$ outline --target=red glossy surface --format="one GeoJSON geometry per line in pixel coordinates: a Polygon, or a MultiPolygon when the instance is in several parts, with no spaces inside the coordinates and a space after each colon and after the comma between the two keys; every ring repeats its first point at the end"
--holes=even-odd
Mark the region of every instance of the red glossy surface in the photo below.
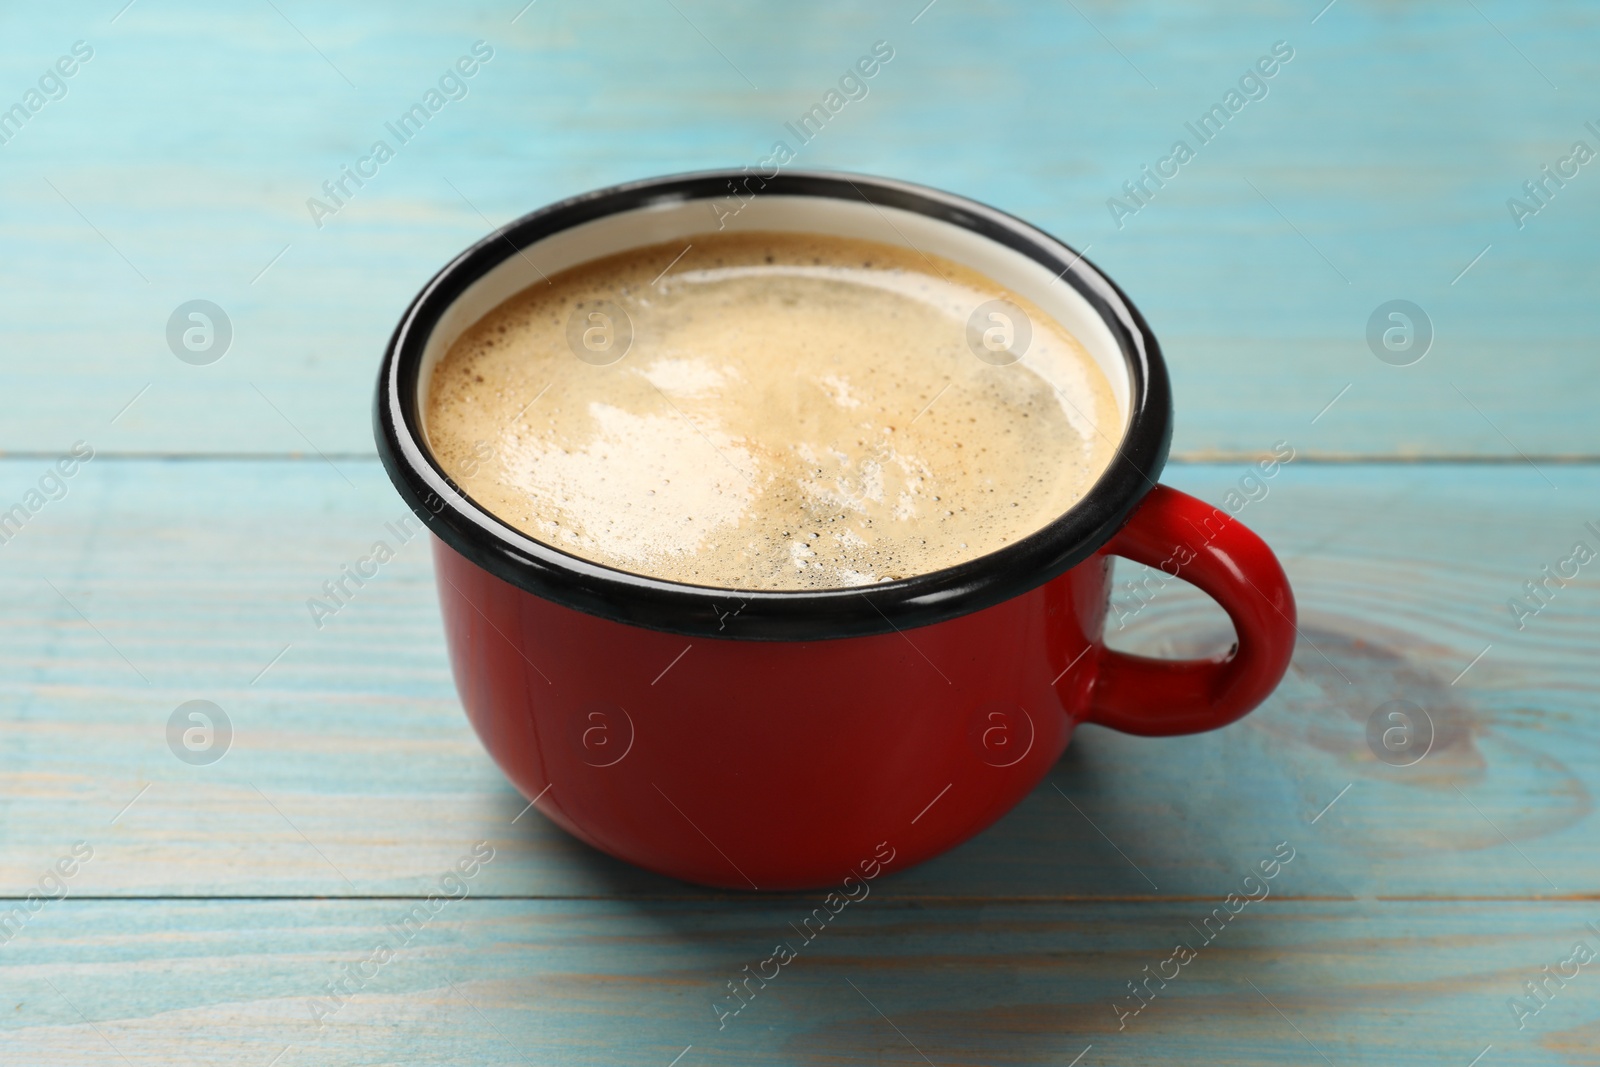
{"type": "Polygon", "coordinates": [[[1232,620],[1238,640],[1233,650],[1208,660],[1174,662],[1103,650],[1088,720],[1129,733],[1160,736],[1201,732],[1229,724],[1259,705],[1276,686],[1290,663],[1296,635],[1296,606],[1285,574],[1271,550],[1251,531],[1223,511],[1180,492],[1158,484],[1146,498],[1133,518],[1103,550],[1148,565],[1197,586],[1220,604],[1232,620]]]}
{"type": "MultiPolygon", "coordinates": [[[[928,858],[983,830],[1033,789],[1065,749],[1075,723],[1088,718],[1140,734],[1184,732],[1231,722],[1265,696],[1283,673],[1293,638],[1293,605],[1280,568],[1262,544],[1234,521],[1181,574],[1218,598],[1236,621],[1244,648],[1230,661],[1166,666],[1107,651],[1099,643],[1109,596],[1110,550],[1147,560],[1209,506],[1159,488],[1106,550],[1049,583],[988,609],[903,633],[812,642],[687,638],[599,618],[554,604],[492,576],[436,540],[434,552],[453,670],[467,713],[487,749],[518,789],[563,829],[613,855],[681,879],[721,887],[770,890],[831,886],[892,849],[891,870],[928,858]],[[1277,600],[1277,612],[1255,610],[1251,584],[1277,600]]],[[[737,633],[737,596],[729,596],[726,626],[737,633]]]]}

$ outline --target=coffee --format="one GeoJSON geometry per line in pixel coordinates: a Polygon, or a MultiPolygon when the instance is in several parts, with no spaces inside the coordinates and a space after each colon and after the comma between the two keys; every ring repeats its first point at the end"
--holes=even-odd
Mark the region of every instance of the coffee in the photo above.
{"type": "Polygon", "coordinates": [[[440,466],[479,505],[537,540],[597,564],[677,582],[739,590],[850,588],[938,570],[994,551],[1039,529],[1077,502],[1111,462],[1122,422],[1110,383],[1078,341],[1036,307],[967,267],[911,250],[863,240],[778,233],[705,236],[630,251],[560,272],[505,301],[458,337],[433,371],[425,399],[426,438],[440,466]]]}

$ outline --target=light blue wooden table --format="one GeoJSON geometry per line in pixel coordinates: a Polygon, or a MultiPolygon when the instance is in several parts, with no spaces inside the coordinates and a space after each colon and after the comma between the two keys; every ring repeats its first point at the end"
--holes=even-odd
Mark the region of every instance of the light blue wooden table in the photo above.
{"type": "MultiPolygon", "coordinates": [[[[1600,392],[1600,163],[1574,160],[1575,141],[1600,151],[1600,6],[1482,0],[1117,4],[1111,2],[755,5],[713,0],[314,5],[301,0],[103,0],[0,13],[1,106],[0,215],[0,507],[35,511],[0,549],[0,1061],[9,1064],[1071,1064],[1600,1065],[1600,965],[1570,964],[1577,941],[1600,950],[1598,561],[1514,615],[1507,603],[1600,535],[1595,404],[1600,392]],[[1287,441],[1297,457],[1240,516],[1279,549],[1301,600],[1304,638],[1283,688],[1250,719],[1204,737],[1147,741],[1086,728],[1047,783],[1003,822],[951,855],[882,882],[721,1032],[710,1006],[813,900],[706,893],[613,863],[528,813],[471,736],[449,680],[426,550],[419,539],[319,631],[303,605],[402,510],[373,456],[367,413],[376,361],[398,312],[437,265],[492,226],[555,198],[632,177],[755,161],[878,40],[895,56],[796,161],[914,179],[993,202],[1085,248],[1141,305],[1167,348],[1179,407],[1169,483],[1219,502],[1254,456],[1287,441]],[[493,58],[320,227],[306,205],[480,39],[493,58]],[[1131,992],[1283,841],[1295,851],[1266,900],[1247,906],[1134,1016],[1131,992]],[[175,359],[165,332],[176,307],[200,298],[223,308],[233,334],[225,357],[202,366],[175,359]],[[371,953],[478,841],[495,850],[469,887],[378,967],[371,953]],[[1368,742],[1368,719],[1395,700],[1426,710],[1434,739],[1420,763],[1393,767],[1368,742]],[[187,700],[213,701],[231,724],[212,763],[182,762],[169,744],[169,717],[187,700]],[[1422,309],[1432,344],[1379,358],[1366,337],[1373,312],[1398,299],[1422,309]],[[1278,41],[1293,53],[1204,144],[1189,131],[1278,41]],[[1183,138],[1194,156],[1135,201],[1123,191],[1183,138]],[[78,441],[94,455],[58,483],[50,467],[78,441]]],[[[1225,618],[1202,599],[1173,590],[1136,613],[1115,642],[1176,655],[1228,640],[1225,618]]]]}

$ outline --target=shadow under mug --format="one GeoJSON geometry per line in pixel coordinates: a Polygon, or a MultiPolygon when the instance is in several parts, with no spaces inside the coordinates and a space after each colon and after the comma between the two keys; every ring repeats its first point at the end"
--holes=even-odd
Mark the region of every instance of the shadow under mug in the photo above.
{"type": "Polygon", "coordinates": [[[680,879],[725,888],[777,890],[832,886],[914,864],[963,842],[1005,814],[1043,779],[1081,721],[1148,736],[1198,732],[1229,724],[1262,702],[1286,672],[1296,634],[1294,599],[1280,564],[1261,540],[1226,513],[1155,482],[1168,454],[1172,403],[1163,358],[1142,317],[1115,285],[1072,249],[1030,225],[973,201],[898,181],[829,173],[719,171],[640,181],[571,198],[518,219],[466,250],[425,285],[403,316],[384,356],[374,410],[378,451],[399,493],[432,531],[439,592],[456,685],[477,735],[509,779],[550,820],[603,852],[680,879]],[[866,238],[962,262],[1028,299],[1076,335],[1110,380],[1125,422],[1115,460],[1079,503],[1036,533],[959,566],[864,588],[745,592],[691,586],[616,570],[557,551],[500,521],[455,486],[428,451],[422,414],[430,373],[453,340],[501,301],[554,272],[608,254],[717,231],[788,231],[866,238]],[[1201,588],[1230,615],[1238,640],[1227,652],[1204,660],[1155,660],[1108,649],[1102,641],[1114,555],[1141,562],[1201,588]]]}

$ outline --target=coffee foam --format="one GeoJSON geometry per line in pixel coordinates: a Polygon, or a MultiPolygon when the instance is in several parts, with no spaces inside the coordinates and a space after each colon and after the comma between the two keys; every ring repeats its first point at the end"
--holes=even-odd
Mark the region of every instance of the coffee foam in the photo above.
{"type": "Polygon", "coordinates": [[[957,263],[873,242],[773,233],[707,236],[636,250],[566,270],[508,299],[459,336],[434,371],[424,400],[427,441],[442,468],[475,501],[510,525],[562,551],[618,569],[691,584],[739,590],[852,587],[938,570],[993,551],[1038,529],[1074,505],[1107,467],[1120,434],[1120,418],[1109,381],[1074,338],[1027,301],[957,263]],[[980,305],[999,297],[1024,310],[1032,335],[1021,361],[998,367],[977,357],[968,340],[968,320],[980,305]],[[567,325],[604,302],[622,308],[632,328],[632,345],[618,362],[599,366],[575,356],[567,325]]]}

